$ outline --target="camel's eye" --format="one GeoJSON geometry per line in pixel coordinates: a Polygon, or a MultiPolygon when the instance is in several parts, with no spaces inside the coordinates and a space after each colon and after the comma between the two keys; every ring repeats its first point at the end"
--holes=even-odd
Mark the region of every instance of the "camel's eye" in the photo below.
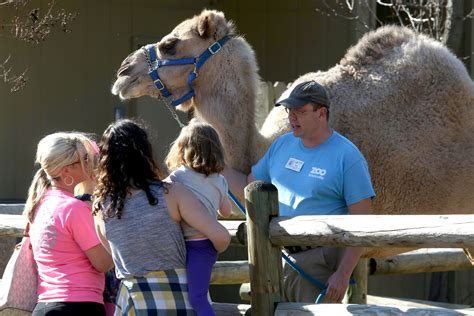
{"type": "Polygon", "coordinates": [[[179,40],[176,38],[170,38],[172,39],[167,39],[167,40],[163,42],[158,45],[158,49],[160,50],[161,54],[166,55],[174,55],[176,52],[176,45],[179,40]]]}

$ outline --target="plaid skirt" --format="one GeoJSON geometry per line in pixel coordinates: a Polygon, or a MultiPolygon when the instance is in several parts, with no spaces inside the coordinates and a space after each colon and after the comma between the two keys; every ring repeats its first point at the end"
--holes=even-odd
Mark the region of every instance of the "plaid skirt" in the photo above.
{"type": "Polygon", "coordinates": [[[169,270],[152,272],[142,277],[122,279],[116,304],[115,316],[121,316],[128,315],[133,316],[150,315],[165,316],[172,315],[181,316],[196,315],[188,300],[188,291],[186,273],[186,269],[176,269],[174,270],[169,270]]]}

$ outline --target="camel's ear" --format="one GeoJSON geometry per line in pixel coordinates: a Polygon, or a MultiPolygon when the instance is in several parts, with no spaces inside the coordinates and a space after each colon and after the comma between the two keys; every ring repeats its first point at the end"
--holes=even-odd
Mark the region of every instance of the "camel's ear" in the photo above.
{"type": "Polygon", "coordinates": [[[198,17],[198,24],[197,29],[198,33],[204,40],[211,37],[216,41],[224,36],[229,34],[233,29],[232,22],[227,22],[223,13],[218,11],[210,10],[204,10],[198,17]]]}

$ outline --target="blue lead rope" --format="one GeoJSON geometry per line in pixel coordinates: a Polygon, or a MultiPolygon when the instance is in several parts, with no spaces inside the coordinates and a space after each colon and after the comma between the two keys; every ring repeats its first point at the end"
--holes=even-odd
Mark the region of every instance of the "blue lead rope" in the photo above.
{"type": "Polygon", "coordinates": [[[324,291],[326,290],[326,285],[321,282],[309,274],[300,267],[295,263],[286,255],[282,252],[282,258],[295,270],[303,277],[313,284],[314,285],[324,291]]]}
{"type": "Polygon", "coordinates": [[[242,204],[241,204],[231,191],[229,189],[228,194],[230,198],[237,206],[241,212],[245,215],[246,213],[246,211],[242,204]]]}
{"type": "MultiPolygon", "coordinates": [[[[285,261],[291,267],[296,271],[304,278],[312,284],[322,290],[314,302],[317,304],[321,303],[325,296],[327,292],[327,286],[309,274],[294,262],[286,255],[282,252],[282,257],[285,261]]],[[[242,213],[246,215],[246,210],[230,190],[229,189],[228,194],[230,198],[237,206],[242,213]]],[[[352,285],[356,284],[356,280],[352,279],[351,278],[349,284],[352,285]]]]}

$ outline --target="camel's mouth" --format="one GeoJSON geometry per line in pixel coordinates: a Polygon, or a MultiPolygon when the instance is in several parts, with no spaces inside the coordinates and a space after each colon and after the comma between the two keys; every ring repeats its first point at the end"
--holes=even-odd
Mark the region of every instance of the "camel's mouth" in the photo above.
{"type": "Polygon", "coordinates": [[[111,90],[112,94],[117,95],[123,100],[127,99],[136,98],[146,95],[154,97],[158,97],[159,95],[158,91],[155,88],[148,76],[119,76],[113,85],[111,90]]]}
{"type": "Polygon", "coordinates": [[[117,95],[122,99],[124,99],[133,98],[133,94],[132,96],[129,91],[131,86],[138,80],[138,77],[132,78],[129,76],[122,76],[117,78],[117,79],[114,83],[111,91],[113,95],[117,95]]]}

